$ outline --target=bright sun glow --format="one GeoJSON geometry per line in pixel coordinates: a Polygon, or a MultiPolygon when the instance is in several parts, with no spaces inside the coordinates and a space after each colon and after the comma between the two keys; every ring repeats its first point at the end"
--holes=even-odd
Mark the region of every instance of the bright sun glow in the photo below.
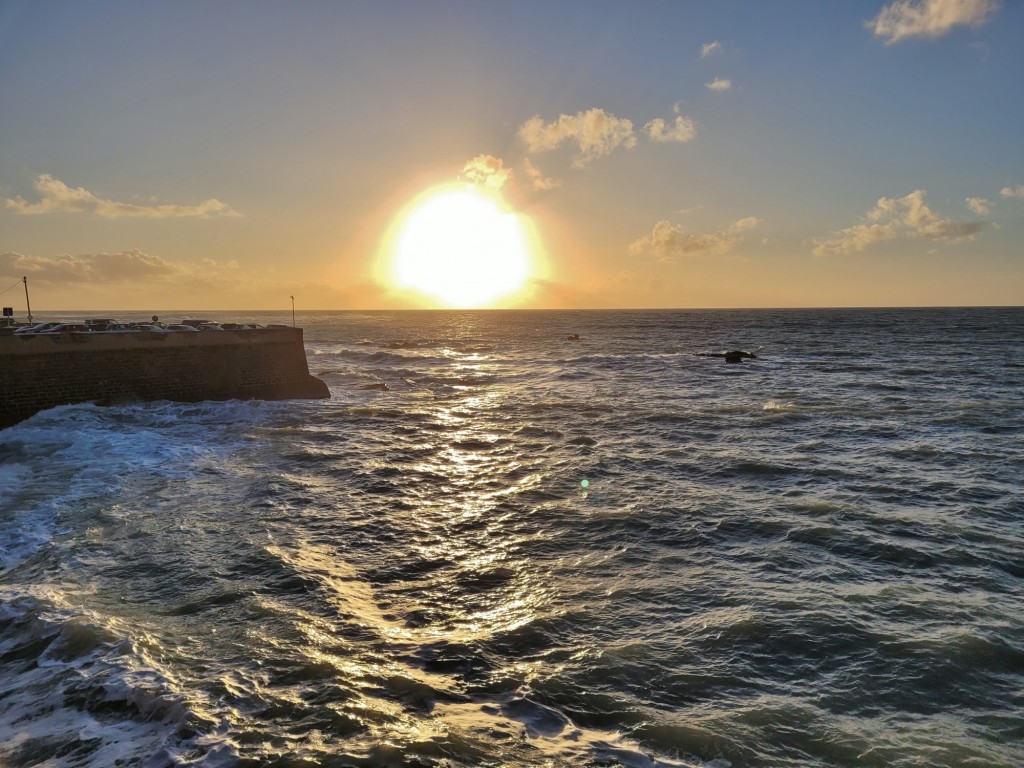
{"type": "Polygon", "coordinates": [[[502,209],[499,199],[469,187],[449,187],[426,194],[401,221],[393,247],[392,282],[397,288],[416,292],[455,308],[472,308],[492,306],[522,290],[533,274],[533,254],[519,216],[502,209]]]}

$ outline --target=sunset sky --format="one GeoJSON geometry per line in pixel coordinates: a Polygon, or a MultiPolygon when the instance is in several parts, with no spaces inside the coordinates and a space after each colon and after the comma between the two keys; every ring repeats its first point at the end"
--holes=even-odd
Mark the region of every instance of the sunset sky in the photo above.
{"type": "MultiPolygon", "coordinates": [[[[429,2],[139,2],[0,0],[0,292],[0,303],[23,313],[22,275],[28,277],[34,312],[61,309],[288,309],[291,295],[305,309],[379,309],[452,304],[549,308],[1024,305],[1024,4],[1015,0],[913,0],[650,2],[429,2]],[[460,273],[488,263],[515,230],[529,263],[499,299],[465,292],[449,303],[403,287],[393,268],[399,241],[420,238],[408,222],[441,190],[470,193],[469,204],[445,208],[440,223],[422,225],[442,242],[467,242],[460,273]]],[[[430,265],[442,288],[458,277],[430,265]]]]}

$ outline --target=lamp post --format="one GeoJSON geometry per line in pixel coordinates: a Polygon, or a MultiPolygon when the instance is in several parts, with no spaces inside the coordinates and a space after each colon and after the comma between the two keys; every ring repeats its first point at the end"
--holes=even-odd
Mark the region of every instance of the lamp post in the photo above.
{"type": "Polygon", "coordinates": [[[293,295],[290,297],[292,305],[292,315],[293,327],[295,327],[295,300],[293,295]]]}
{"type": "Polygon", "coordinates": [[[27,276],[23,276],[23,281],[26,299],[27,313],[27,318],[29,323],[31,323],[33,318],[29,299],[29,295],[27,285],[27,276]]]}

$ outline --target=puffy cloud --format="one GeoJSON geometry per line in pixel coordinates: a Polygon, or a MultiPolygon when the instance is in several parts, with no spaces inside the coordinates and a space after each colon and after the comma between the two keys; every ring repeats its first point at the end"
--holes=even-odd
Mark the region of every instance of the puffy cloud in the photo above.
{"type": "Polygon", "coordinates": [[[734,232],[738,232],[750,229],[756,226],[761,222],[757,217],[745,217],[734,223],[729,229],[734,232]]]}
{"type": "Polygon", "coordinates": [[[651,256],[660,261],[674,261],[682,257],[698,253],[724,254],[743,241],[743,237],[739,233],[757,225],[760,221],[754,217],[745,217],[722,231],[697,235],[687,232],[681,227],[664,220],[658,221],[654,226],[651,233],[636,240],[629,247],[629,253],[634,256],[651,256]]]}
{"type": "Polygon", "coordinates": [[[539,190],[549,190],[560,186],[560,181],[549,177],[545,177],[540,169],[535,166],[528,158],[524,158],[523,163],[524,172],[531,182],[533,188],[539,190]]]}
{"type": "Polygon", "coordinates": [[[134,217],[157,218],[239,216],[230,206],[216,199],[209,199],[196,206],[187,206],[167,204],[147,206],[113,201],[99,197],[82,187],[72,188],[49,174],[43,174],[37,177],[34,187],[40,196],[39,202],[29,202],[18,196],[5,200],[5,207],[22,215],[30,215],[60,212],[91,212],[105,218],[134,217]]]}
{"type": "Polygon", "coordinates": [[[31,275],[33,279],[55,283],[111,283],[161,278],[180,273],[180,268],[161,258],[147,254],[137,249],[132,249],[114,254],[68,255],[52,258],[26,255],[15,252],[0,253],[0,275],[31,275]]]}
{"type": "Polygon", "coordinates": [[[919,37],[935,38],[944,35],[957,26],[979,26],[985,22],[998,6],[997,0],[895,0],[882,8],[877,17],[867,22],[866,27],[874,32],[875,36],[885,39],[888,45],[908,38],[919,37]]]}
{"type": "Polygon", "coordinates": [[[827,237],[816,239],[813,253],[819,256],[859,252],[874,244],[902,237],[950,241],[973,238],[981,229],[982,222],[969,222],[959,223],[940,217],[924,203],[924,190],[916,190],[901,198],[880,198],[873,209],[866,214],[865,220],[858,224],[838,231],[827,237]]]}
{"type": "Polygon", "coordinates": [[[647,123],[644,127],[651,141],[660,142],[686,142],[692,140],[696,134],[696,127],[693,120],[680,115],[676,117],[671,125],[666,124],[665,120],[658,118],[647,123]]]}
{"type": "Polygon", "coordinates": [[[713,41],[713,42],[702,45],[701,50],[700,57],[705,58],[713,54],[720,53],[723,51],[723,45],[718,41],[713,41]]]}
{"type": "Polygon", "coordinates": [[[554,149],[567,141],[576,144],[579,151],[573,162],[574,167],[581,167],[598,157],[608,154],[618,147],[633,148],[637,143],[631,120],[621,119],[599,108],[593,108],[587,111],[571,115],[562,114],[557,121],[546,124],[540,116],[533,116],[519,127],[518,135],[532,154],[554,149]]]}
{"type": "Polygon", "coordinates": [[[990,210],[990,203],[987,199],[978,197],[966,197],[966,203],[969,209],[977,215],[982,216],[987,216],[990,210]]]}
{"type": "Polygon", "coordinates": [[[706,88],[711,90],[720,92],[730,90],[732,86],[731,80],[716,77],[714,80],[706,84],[706,88]]]}
{"type": "Polygon", "coordinates": [[[511,175],[512,171],[504,167],[502,159],[489,155],[479,155],[466,163],[461,174],[474,184],[479,184],[488,188],[496,190],[502,188],[511,175]]]}
{"type": "Polygon", "coordinates": [[[1005,198],[1024,198],[1024,185],[1018,185],[1016,186],[1005,186],[1000,192],[1001,196],[1005,198]]]}

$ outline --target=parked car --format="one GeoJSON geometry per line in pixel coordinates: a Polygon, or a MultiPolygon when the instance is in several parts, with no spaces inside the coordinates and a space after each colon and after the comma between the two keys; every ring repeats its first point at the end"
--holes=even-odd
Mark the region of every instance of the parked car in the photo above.
{"type": "Polygon", "coordinates": [[[85,320],[84,324],[94,331],[104,331],[109,329],[109,326],[118,324],[117,320],[109,318],[91,318],[85,320]]]}
{"type": "Polygon", "coordinates": [[[47,329],[40,332],[45,335],[67,333],[87,333],[91,332],[89,327],[82,323],[58,323],[47,329]]]}
{"type": "Polygon", "coordinates": [[[198,329],[190,325],[184,324],[168,324],[165,328],[166,331],[173,332],[182,332],[197,333],[198,329]]]}
{"type": "Polygon", "coordinates": [[[224,330],[219,324],[209,320],[199,319],[183,319],[181,324],[189,326],[201,331],[217,331],[224,330]]]}
{"type": "Polygon", "coordinates": [[[58,322],[47,322],[19,328],[13,332],[20,335],[40,333],[61,324],[58,322]]]}

